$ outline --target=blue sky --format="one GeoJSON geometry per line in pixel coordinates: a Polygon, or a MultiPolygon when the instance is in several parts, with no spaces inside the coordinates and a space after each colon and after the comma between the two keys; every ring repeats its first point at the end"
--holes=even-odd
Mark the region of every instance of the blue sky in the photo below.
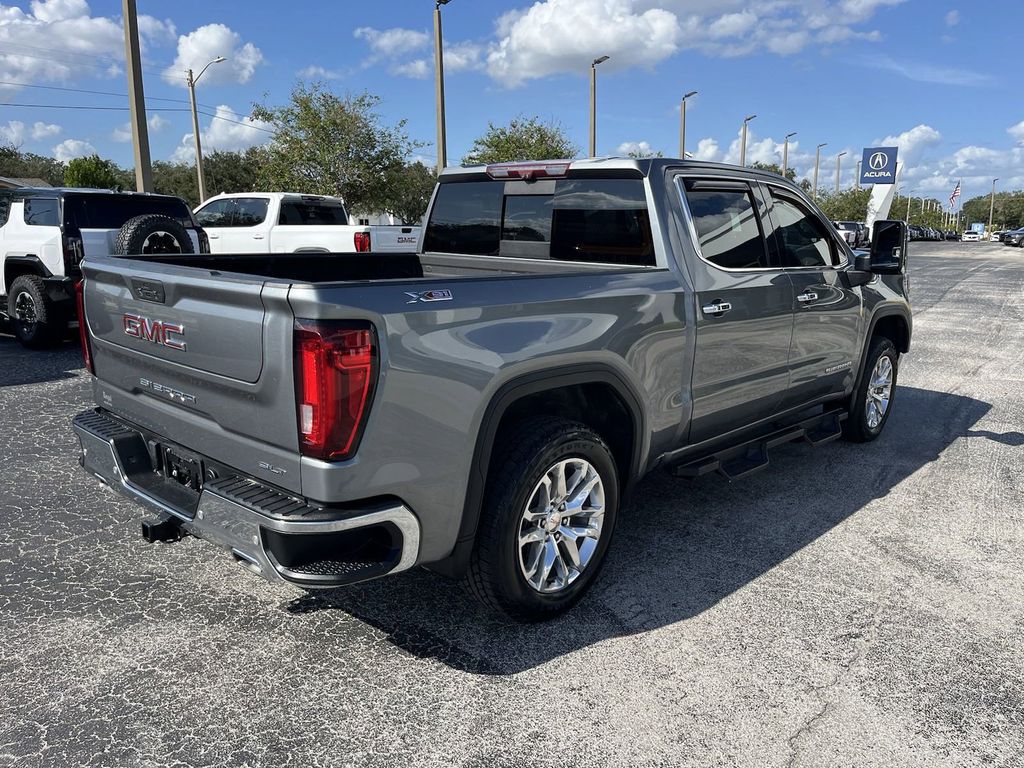
{"type": "MultiPolygon", "coordinates": [[[[520,113],[558,121],[581,148],[587,143],[587,70],[593,56],[610,54],[599,75],[598,154],[617,154],[640,144],[673,156],[678,150],[678,100],[683,91],[700,91],[688,107],[687,149],[702,158],[736,162],[739,126],[744,116],[755,112],[747,158],[778,161],[783,135],[798,131],[789,157],[802,176],[812,171],[814,146],[824,141],[822,182],[833,183],[836,152],[846,150],[844,184],[851,184],[860,149],[881,140],[899,144],[906,165],[904,188],[945,199],[957,178],[964,178],[965,198],[986,192],[997,175],[1002,188],[1024,188],[1024,100],[1020,96],[1019,48],[1004,32],[1022,28],[1024,2],[1001,0],[970,4],[954,0],[454,0],[444,8],[450,161],[458,161],[489,122],[503,123],[520,113]]],[[[245,123],[253,102],[282,103],[298,77],[323,79],[337,92],[367,90],[382,97],[382,115],[391,122],[406,117],[411,136],[428,143],[421,156],[433,160],[434,110],[431,0],[258,2],[138,0],[144,46],[146,88],[150,112],[153,159],[190,158],[190,124],[182,69],[224,54],[229,62],[213,66],[198,86],[203,111],[245,123]]],[[[39,0],[0,4],[0,81],[48,88],[0,85],[4,103],[126,107],[119,0],[39,0]],[[111,92],[110,96],[50,88],[111,92]]],[[[94,150],[127,166],[131,161],[126,112],[3,106],[0,135],[30,151],[66,158],[94,150]]],[[[268,139],[260,126],[202,117],[207,148],[239,149],[268,139]]]]}

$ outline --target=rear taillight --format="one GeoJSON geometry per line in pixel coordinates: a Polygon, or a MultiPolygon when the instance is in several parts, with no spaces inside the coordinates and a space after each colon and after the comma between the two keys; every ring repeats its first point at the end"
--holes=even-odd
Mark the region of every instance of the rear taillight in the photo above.
{"type": "Polygon", "coordinates": [[[79,325],[79,334],[84,364],[89,373],[95,375],[95,371],[92,354],[90,337],[86,320],[84,302],[84,280],[80,280],[75,284],[77,317],[79,325]]]}
{"type": "Polygon", "coordinates": [[[298,430],[302,455],[327,460],[347,459],[355,452],[368,408],[376,376],[377,354],[373,330],[369,325],[343,322],[296,320],[294,336],[295,372],[298,430]]]}
{"type": "Polygon", "coordinates": [[[368,253],[371,249],[371,237],[369,232],[358,232],[354,234],[355,251],[362,253],[368,253]]]}
{"type": "Polygon", "coordinates": [[[70,235],[64,235],[62,239],[65,275],[74,276],[78,274],[80,262],[82,261],[84,254],[84,246],[81,238],[70,235]]]}

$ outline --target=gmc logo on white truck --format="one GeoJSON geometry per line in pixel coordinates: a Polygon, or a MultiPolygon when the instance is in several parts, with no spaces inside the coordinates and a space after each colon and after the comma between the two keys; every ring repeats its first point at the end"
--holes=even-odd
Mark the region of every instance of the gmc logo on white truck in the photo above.
{"type": "Polygon", "coordinates": [[[184,336],[185,328],[180,324],[167,323],[132,314],[123,314],[123,329],[125,334],[131,337],[152,342],[176,350],[185,351],[187,342],[177,337],[184,336]]]}

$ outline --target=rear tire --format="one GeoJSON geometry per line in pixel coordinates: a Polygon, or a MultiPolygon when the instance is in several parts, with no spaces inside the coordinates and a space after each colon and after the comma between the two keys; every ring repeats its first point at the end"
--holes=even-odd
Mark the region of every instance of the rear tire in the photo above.
{"type": "Polygon", "coordinates": [[[572,608],[584,595],[600,572],[614,529],[619,503],[619,479],[613,455],[601,437],[584,424],[560,418],[536,418],[521,422],[504,435],[502,450],[494,456],[485,493],[480,522],[464,585],[484,605],[522,623],[549,620],[572,608]]]}
{"type": "Polygon", "coordinates": [[[8,298],[8,314],[15,337],[25,348],[38,349],[52,346],[63,338],[67,330],[67,318],[59,305],[51,300],[45,290],[42,278],[36,275],[21,275],[12,282],[8,298]]]}
{"type": "Polygon", "coordinates": [[[188,230],[177,221],[167,216],[156,214],[135,216],[126,222],[119,231],[114,249],[115,254],[122,255],[155,254],[190,254],[195,252],[188,230]]]}
{"type": "Polygon", "coordinates": [[[899,354],[892,341],[884,337],[875,337],[872,342],[865,360],[861,379],[852,397],[849,415],[843,426],[843,438],[852,442],[868,442],[877,438],[881,433],[892,411],[897,382],[899,354]]]}

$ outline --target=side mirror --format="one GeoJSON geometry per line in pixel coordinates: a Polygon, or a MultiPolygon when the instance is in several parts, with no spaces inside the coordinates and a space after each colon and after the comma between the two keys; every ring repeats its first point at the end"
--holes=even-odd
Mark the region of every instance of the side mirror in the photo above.
{"type": "Polygon", "coordinates": [[[908,226],[902,221],[888,220],[874,222],[870,255],[870,271],[877,274],[898,274],[904,272],[905,268],[908,237],[908,226]]]}

